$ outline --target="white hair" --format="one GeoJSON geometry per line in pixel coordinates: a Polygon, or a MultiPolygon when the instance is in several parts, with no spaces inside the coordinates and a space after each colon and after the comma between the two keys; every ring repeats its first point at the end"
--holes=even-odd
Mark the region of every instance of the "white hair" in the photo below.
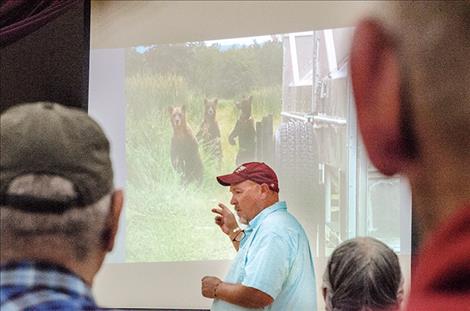
{"type": "MultiPolygon", "coordinates": [[[[77,260],[81,261],[87,258],[91,251],[103,246],[103,238],[106,233],[106,220],[110,212],[111,200],[111,194],[107,194],[93,204],[83,207],[73,207],[61,214],[24,211],[10,206],[1,206],[0,220],[1,230],[1,248],[2,258],[21,258],[25,252],[32,253],[57,252],[72,254],[77,260]]],[[[71,182],[59,176],[41,175],[24,175],[14,179],[9,186],[6,194],[23,195],[45,199],[58,200],[69,198],[76,198],[77,194],[71,182]]]]}
{"type": "Polygon", "coordinates": [[[383,243],[373,238],[365,237],[348,240],[339,245],[334,251],[328,261],[327,267],[323,276],[323,287],[327,289],[327,294],[325,303],[327,311],[351,311],[374,310],[388,310],[399,307],[402,292],[403,280],[398,258],[394,251],[383,243]]]}

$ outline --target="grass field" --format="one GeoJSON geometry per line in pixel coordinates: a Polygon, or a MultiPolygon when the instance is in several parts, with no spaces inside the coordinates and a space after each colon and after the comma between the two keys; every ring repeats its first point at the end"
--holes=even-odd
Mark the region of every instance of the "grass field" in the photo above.
{"type": "MultiPolygon", "coordinates": [[[[219,99],[217,115],[222,137],[223,162],[220,170],[209,163],[207,155],[201,154],[204,164],[204,177],[202,185],[198,186],[191,184],[185,187],[181,186],[180,179],[171,166],[170,153],[170,143],[172,132],[167,106],[185,104],[188,122],[195,135],[203,119],[204,97],[191,92],[183,79],[175,75],[165,76],[149,74],[128,77],[126,81],[127,110],[126,131],[126,153],[128,168],[126,214],[126,262],[203,260],[210,259],[228,259],[233,257],[235,253],[227,238],[214,223],[214,216],[210,210],[220,201],[228,205],[230,197],[228,189],[219,185],[214,177],[232,171],[235,167],[235,159],[238,147],[229,145],[227,138],[234,126],[238,115],[233,99],[219,99]]],[[[279,124],[281,105],[281,86],[254,90],[248,95],[253,95],[253,115],[256,121],[268,114],[274,114],[274,124],[279,124]]]]}

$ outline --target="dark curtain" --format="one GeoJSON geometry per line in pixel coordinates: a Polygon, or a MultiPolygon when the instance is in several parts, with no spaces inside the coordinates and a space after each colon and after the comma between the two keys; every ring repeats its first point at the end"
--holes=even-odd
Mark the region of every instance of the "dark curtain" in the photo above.
{"type": "Polygon", "coordinates": [[[2,47],[12,43],[18,40],[41,27],[62,14],[70,7],[80,0],[5,0],[0,2],[0,47],[2,47]]]}
{"type": "Polygon", "coordinates": [[[0,112],[16,104],[40,101],[50,101],[87,110],[88,102],[88,93],[90,4],[90,0],[12,0],[6,1],[0,0],[0,75],[0,112]]]}

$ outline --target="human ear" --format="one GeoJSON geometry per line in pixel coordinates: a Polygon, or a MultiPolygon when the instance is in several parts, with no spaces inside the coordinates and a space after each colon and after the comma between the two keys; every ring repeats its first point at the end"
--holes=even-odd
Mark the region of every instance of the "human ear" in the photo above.
{"type": "Polygon", "coordinates": [[[357,117],[363,140],[372,163],[383,173],[387,175],[392,175],[402,170],[409,159],[405,142],[400,129],[401,123],[400,109],[401,105],[400,90],[400,65],[395,42],[391,36],[378,21],[366,19],[357,26],[352,45],[351,56],[351,72],[354,95],[357,112],[357,117]]]}
{"type": "Polygon", "coordinates": [[[268,198],[267,197],[268,195],[271,190],[267,184],[264,183],[258,186],[260,186],[260,194],[262,199],[268,198]]]}
{"type": "Polygon", "coordinates": [[[111,208],[110,213],[108,217],[108,228],[107,226],[108,235],[106,243],[106,251],[110,252],[114,249],[115,238],[118,230],[119,220],[121,214],[123,203],[123,194],[122,190],[116,190],[112,195],[111,204],[111,208]]]}

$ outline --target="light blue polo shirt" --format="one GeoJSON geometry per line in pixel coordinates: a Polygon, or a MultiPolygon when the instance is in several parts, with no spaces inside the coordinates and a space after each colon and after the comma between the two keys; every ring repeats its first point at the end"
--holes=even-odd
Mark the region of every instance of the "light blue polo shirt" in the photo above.
{"type": "Polygon", "coordinates": [[[224,281],[230,283],[240,283],[245,286],[255,288],[271,296],[274,300],[271,305],[263,309],[250,309],[231,304],[219,299],[215,299],[211,308],[212,311],[253,310],[301,311],[316,310],[316,290],[314,269],[311,252],[306,234],[299,223],[287,210],[286,203],[282,201],[266,208],[253,219],[245,230],[246,235],[240,244],[239,250],[224,281]]]}

